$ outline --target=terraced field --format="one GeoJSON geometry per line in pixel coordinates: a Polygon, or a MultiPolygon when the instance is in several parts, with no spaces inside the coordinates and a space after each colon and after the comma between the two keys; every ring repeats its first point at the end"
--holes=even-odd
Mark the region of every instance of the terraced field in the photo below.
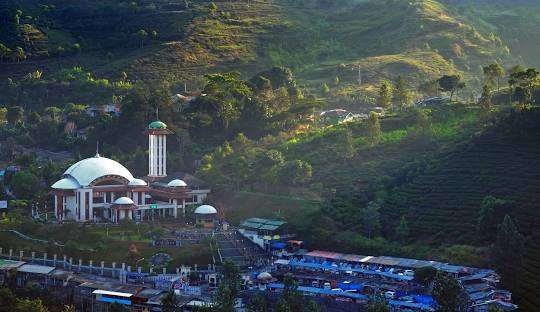
{"type": "Polygon", "coordinates": [[[533,311],[532,307],[539,302],[532,294],[538,291],[535,287],[539,282],[538,275],[540,271],[538,236],[538,224],[540,224],[540,144],[537,138],[540,133],[540,111],[536,110],[531,112],[515,113],[499,122],[496,126],[443,154],[423,168],[413,180],[403,184],[394,190],[393,194],[383,207],[383,212],[389,220],[398,220],[403,213],[410,221],[411,233],[417,237],[432,241],[469,244],[476,241],[475,225],[483,198],[489,195],[506,200],[507,204],[495,212],[501,221],[504,214],[509,214],[516,222],[521,233],[527,237],[527,246],[523,270],[524,274],[519,287],[515,292],[527,307],[526,311],[533,311]]]}

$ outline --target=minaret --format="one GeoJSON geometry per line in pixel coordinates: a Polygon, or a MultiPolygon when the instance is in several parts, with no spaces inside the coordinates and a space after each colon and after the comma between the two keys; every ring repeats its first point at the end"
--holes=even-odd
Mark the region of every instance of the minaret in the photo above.
{"type": "Polygon", "coordinates": [[[153,178],[165,177],[167,175],[166,170],[166,136],[172,132],[167,129],[167,124],[157,120],[150,123],[148,127],[149,147],[149,170],[148,177],[153,178]]]}

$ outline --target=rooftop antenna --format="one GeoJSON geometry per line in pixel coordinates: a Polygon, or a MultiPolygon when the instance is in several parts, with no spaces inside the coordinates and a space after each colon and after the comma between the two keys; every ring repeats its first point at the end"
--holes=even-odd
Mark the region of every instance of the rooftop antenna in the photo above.
{"type": "Polygon", "coordinates": [[[159,120],[159,108],[160,107],[156,106],[156,120],[159,120]]]}
{"type": "Polygon", "coordinates": [[[99,152],[99,141],[96,141],[96,153],[95,157],[100,157],[99,152]]]}

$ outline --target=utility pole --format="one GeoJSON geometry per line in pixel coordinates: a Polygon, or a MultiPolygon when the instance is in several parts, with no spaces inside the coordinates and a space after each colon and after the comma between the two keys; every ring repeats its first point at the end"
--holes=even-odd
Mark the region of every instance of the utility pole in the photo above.
{"type": "Polygon", "coordinates": [[[361,85],[362,85],[362,77],[361,70],[361,66],[359,63],[358,68],[358,84],[361,85]]]}

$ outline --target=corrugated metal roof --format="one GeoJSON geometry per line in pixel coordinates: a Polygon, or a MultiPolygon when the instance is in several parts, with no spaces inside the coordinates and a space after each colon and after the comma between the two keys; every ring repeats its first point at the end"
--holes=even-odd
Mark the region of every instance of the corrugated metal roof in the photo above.
{"type": "Polygon", "coordinates": [[[21,261],[17,261],[0,259],[0,270],[8,270],[10,269],[17,268],[25,264],[25,262],[21,261]]]}
{"type": "Polygon", "coordinates": [[[133,296],[133,294],[129,293],[118,292],[114,291],[100,290],[95,290],[91,293],[98,295],[96,294],[103,295],[108,295],[122,297],[129,298],[133,296]]]}
{"type": "Polygon", "coordinates": [[[29,264],[25,264],[23,265],[17,269],[20,272],[38,274],[48,274],[55,270],[55,267],[46,266],[29,264]]]}

